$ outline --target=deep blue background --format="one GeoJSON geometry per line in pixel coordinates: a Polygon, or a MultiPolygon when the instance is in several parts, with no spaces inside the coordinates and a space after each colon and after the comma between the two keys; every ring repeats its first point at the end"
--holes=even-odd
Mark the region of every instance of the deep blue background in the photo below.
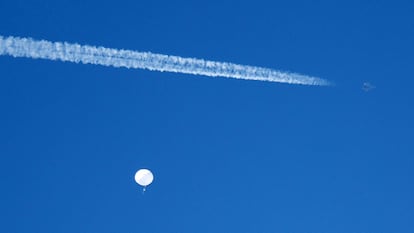
{"type": "Polygon", "coordinates": [[[237,1],[212,0],[208,1],[44,1],[2,0],[0,4],[0,35],[28,37],[153,52],[267,67],[323,77],[337,84],[333,87],[303,86],[154,72],[0,56],[0,233],[74,233],[79,232],[116,233],[146,232],[153,233],[311,233],[414,232],[414,160],[413,138],[414,122],[413,64],[414,58],[414,5],[408,1],[237,1]],[[136,170],[145,166],[153,170],[156,179],[143,196],[133,177],[136,170]],[[362,90],[362,83],[368,81],[378,88],[368,92],[362,90]]]}

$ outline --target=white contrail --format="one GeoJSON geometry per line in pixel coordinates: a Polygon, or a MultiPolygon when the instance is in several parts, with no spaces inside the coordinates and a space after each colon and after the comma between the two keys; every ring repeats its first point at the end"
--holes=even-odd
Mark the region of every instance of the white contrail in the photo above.
{"type": "Polygon", "coordinates": [[[30,38],[10,37],[4,37],[0,36],[0,55],[9,55],[15,57],[23,57],[65,61],[88,64],[93,64],[106,66],[147,69],[150,70],[172,72],[215,77],[222,77],[249,80],[254,80],[285,83],[292,84],[315,85],[330,85],[327,81],[319,78],[295,73],[288,73],[266,68],[234,64],[233,63],[210,61],[201,59],[187,58],[158,54],[147,52],[139,52],[128,50],[122,50],[67,43],[68,42],[53,42],[42,40],[35,40],[30,38]]]}

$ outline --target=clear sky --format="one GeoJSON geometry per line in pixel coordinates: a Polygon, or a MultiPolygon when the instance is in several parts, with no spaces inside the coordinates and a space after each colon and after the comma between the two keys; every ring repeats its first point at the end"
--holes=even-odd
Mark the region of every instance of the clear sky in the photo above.
{"type": "Polygon", "coordinates": [[[220,0],[200,1],[32,1],[0,1],[0,36],[17,36],[145,51],[267,67],[321,77],[336,83],[332,88],[214,78],[21,58],[0,56],[0,233],[129,233],[133,232],[166,233],[414,233],[414,160],[413,155],[414,107],[414,4],[409,1],[227,1],[220,0]],[[134,173],[144,166],[154,172],[155,180],[144,195],[134,180],[134,173]],[[371,82],[376,88],[368,92],[361,90],[364,82],[371,82]]]}

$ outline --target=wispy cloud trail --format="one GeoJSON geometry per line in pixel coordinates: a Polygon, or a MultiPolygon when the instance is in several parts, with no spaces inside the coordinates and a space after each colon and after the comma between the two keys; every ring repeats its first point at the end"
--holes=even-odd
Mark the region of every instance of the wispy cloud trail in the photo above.
{"type": "Polygon", "coordinates": [[[140,52],[128,50],[123,50],[75,44],[64,42],[53,42],[42,40],[35,40],[30,38],[10,37],[4,37],[0,36],[0,55],[9,55],[15,57],[24,57],[38,59],[60,60],[70,62],[108,66],[151,70],[153,71],[170,72],[217,77],[221,77],[248,80],[254,80],[285,83],[291,84],[314,85],[329,85],[329,81],[315,77],[294,73],[283,72],[276,70],[266,68],[236,64],[224,62],[210,61],[201,59],[189,58],[151,53],[149,52],[140,52]]]}

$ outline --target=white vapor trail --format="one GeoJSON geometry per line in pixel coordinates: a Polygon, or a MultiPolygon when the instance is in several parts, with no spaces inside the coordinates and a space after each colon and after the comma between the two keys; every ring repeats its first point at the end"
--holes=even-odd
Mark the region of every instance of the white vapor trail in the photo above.
{"type": "Polygon", "coordinates": [[[15,57],[24,57],[38,59],[58,60],[79,63],[101,65],[105,66],[146,69],[154,71],[182,73],[186,74],[201,75],[213,77],[222,77],[249,80],[254,80],[285,83],[291,84],[314,85],[330,85],[326,80],[301,74],[283,72],[271,69],[252,66],[240,65],[231,63],[211,61],[201,59],[189,58],[151,53],[126,50],[113,49],[86,45],[73,44],[65,42],[53,42],[42,40],[35,40],[30,38],[10,37],[4,37],[0,36],[0,55],[9,55],[15,57]]]}

